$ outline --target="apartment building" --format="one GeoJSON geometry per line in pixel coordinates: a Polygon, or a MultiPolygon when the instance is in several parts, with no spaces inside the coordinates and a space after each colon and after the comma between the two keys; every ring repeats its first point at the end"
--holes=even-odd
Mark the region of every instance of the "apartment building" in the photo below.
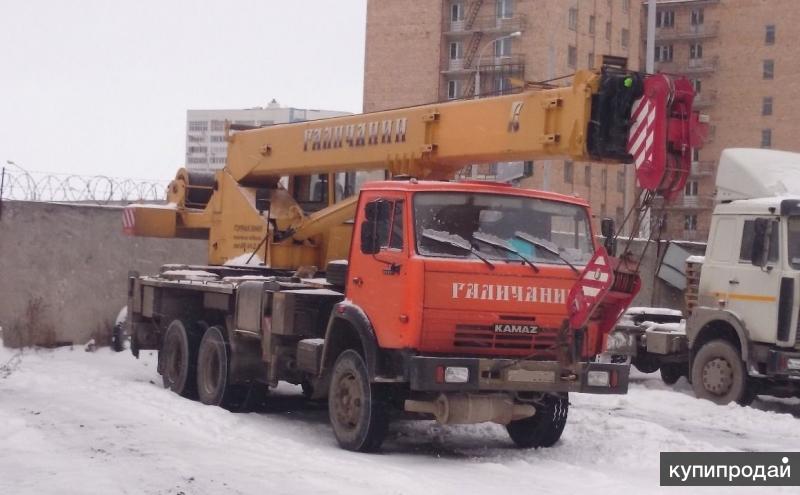
{"type": "Polygon", "coordinates": [[[187,110],[186,145],[186,167],[192,169],[219,169],[224,167],[227,154],[227,143],[225,139],[225,121],[246,126],[257,127],[282,123],[299,122],[345,115],[350,113],[335,111],[282,107],[274,98],[267,106],[247,109],[187,110]]]}
{"type": "MultiPolygon", "coordinates": [[[[368,0],[367,15],[364,97],[364,112],[464,98],[482,97],[514,91],[518,80],[541,81],[559,78],[554,84],[567,84],[576,69],[593,68],[599,55],[625,56],[633,69],[640,63],[641,0],[368,0]]],[[[634,201],[634,174],[631,166],[593,164],[551,159],[508,164],[473,165],[461,173],[467,177],[508,181],[520,186],[578,195],[589,200],[597,217],[610,216],[620,220],[634,201]]]]}
{"type": "MultiPolygon", "coordinates": [[[[796,118],[800,110],[800,63],[794,43],[800,34],[800,4],[795,0],[658,0],[656,14],[655,69],[659,71],[685,75],[691,79],[697,92],[696,108],[709,116],[711,122],[709,139],[703,148],[693,152],[692,174],[681,197],[672,204],[660,206],[667,219],[666,235],[672,238],[706,241],[714,200],[716,171],[720,152],[727,147],[763,147],[800,152],[800,119],[796,118]]],[[[647,19],[647,1],[642,6],[642,33],[647,19]]]]}

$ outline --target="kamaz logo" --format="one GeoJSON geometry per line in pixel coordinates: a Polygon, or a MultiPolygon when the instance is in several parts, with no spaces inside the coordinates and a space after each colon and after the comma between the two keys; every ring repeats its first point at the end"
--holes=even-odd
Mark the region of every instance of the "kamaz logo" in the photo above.
{"type": "Polygon", "coordinates": [[[494,325],[494,333],[519,334],[534,334],[538,333],[538,327],[532,325],[528,325],[506,324],[499,323],[494,325]]]}

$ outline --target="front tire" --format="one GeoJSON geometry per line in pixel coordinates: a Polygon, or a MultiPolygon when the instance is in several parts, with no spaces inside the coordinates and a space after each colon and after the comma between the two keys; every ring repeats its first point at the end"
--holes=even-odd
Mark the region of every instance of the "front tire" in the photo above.
{"type": "Polygon", "coordinates": [[[162,375],[164,388],[168,388],[182,397],[192,398],[196,397],[196,379],[197,349],[196,336],[190,332],[187,323],[180,319],[175,319],[170,323],[164,336],[159,354],[159,371],[162,375]]]}
{"type": "Polygon", "coordinates": [[[387,435],[389,421],[388,406],[380,386],[370,383],[365,363],[360,354],[353,350],[345,350],[337,359],[333,369],[328,396],[329,418],[339,445],[346,450],[365,452],[377,450],[387,435]]]}
{"type": "Polygon", "coordinates": [[[727,340],[717,339],[708,342],[702,345],[694,357],[691,368],[692,384],[697,397],[707,399],[717,404],[724,405],[734,401],[743,406],[750,404],[755,397],[755,386],[748,377],[745,366],[738,349],[727,340]]]}
{"type": "Polygon", "coordinates": [[[533,403],[536,408],[536,413],[531,417],[511,422],[506,426],[509,436],[518,448],[545,448],[553,446],[560,438],[566,424],[569,404],[568,399],[568,394],[563,394],[545,394],[540,400],[533,403]]]}

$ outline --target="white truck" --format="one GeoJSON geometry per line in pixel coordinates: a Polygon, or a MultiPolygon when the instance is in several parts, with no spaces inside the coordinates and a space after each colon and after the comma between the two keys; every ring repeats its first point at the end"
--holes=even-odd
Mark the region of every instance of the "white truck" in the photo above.
{"type": "MultiPolygon", "coordinates": [[[[697,396],[721,404],[735,402],[746,406],[758,393],[783,397],[800,396],[800,245],[800,154],[773,150],[736,148],[724,150],[721,156],[716,181],[717,193],[706,252],[697,289],[697,302],[686,322],[685,332],[648,333],[645,347],[639,346],[638,359],[649,359],[663,367],[668,366],[679,376],[684,373],[691,383],[697,396]]],[[[627,354],[633,340],[641,337],[618,325],[619,335],[610,334],[608,342],[610,354],[627,354]]]]}

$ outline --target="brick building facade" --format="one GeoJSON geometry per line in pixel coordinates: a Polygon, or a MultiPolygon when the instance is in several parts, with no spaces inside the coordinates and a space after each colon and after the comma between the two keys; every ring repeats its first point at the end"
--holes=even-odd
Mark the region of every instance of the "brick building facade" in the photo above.
{"type": "MultiPolygon", "coordinates": [[[[641,1],[635,0],[368,0],[367,17],[364,95],[364,112],[464,98],[504,93],[513,90],[515,80],[542,81],[571,75],[576,69],[592,68],[598,55],[626,56],[632,68],[638,68],[640,57],[641,1]],[[481,82],[476,86],[476,72],[481,82]]],[[[539,160],[518,169],[530,172],[514,181],[521,186],[578,195],[589,200],[596,217],[608,216],[621,218],[634,201],[634,174],[631,166],[581,163],[553,159],[539,160]]],[[[499,171],[505,164],[473,167],[468,176],[491,179],[503,176],[499,171]]],[[[570,82],[568,77],[556,83],[570,82]]]]}

